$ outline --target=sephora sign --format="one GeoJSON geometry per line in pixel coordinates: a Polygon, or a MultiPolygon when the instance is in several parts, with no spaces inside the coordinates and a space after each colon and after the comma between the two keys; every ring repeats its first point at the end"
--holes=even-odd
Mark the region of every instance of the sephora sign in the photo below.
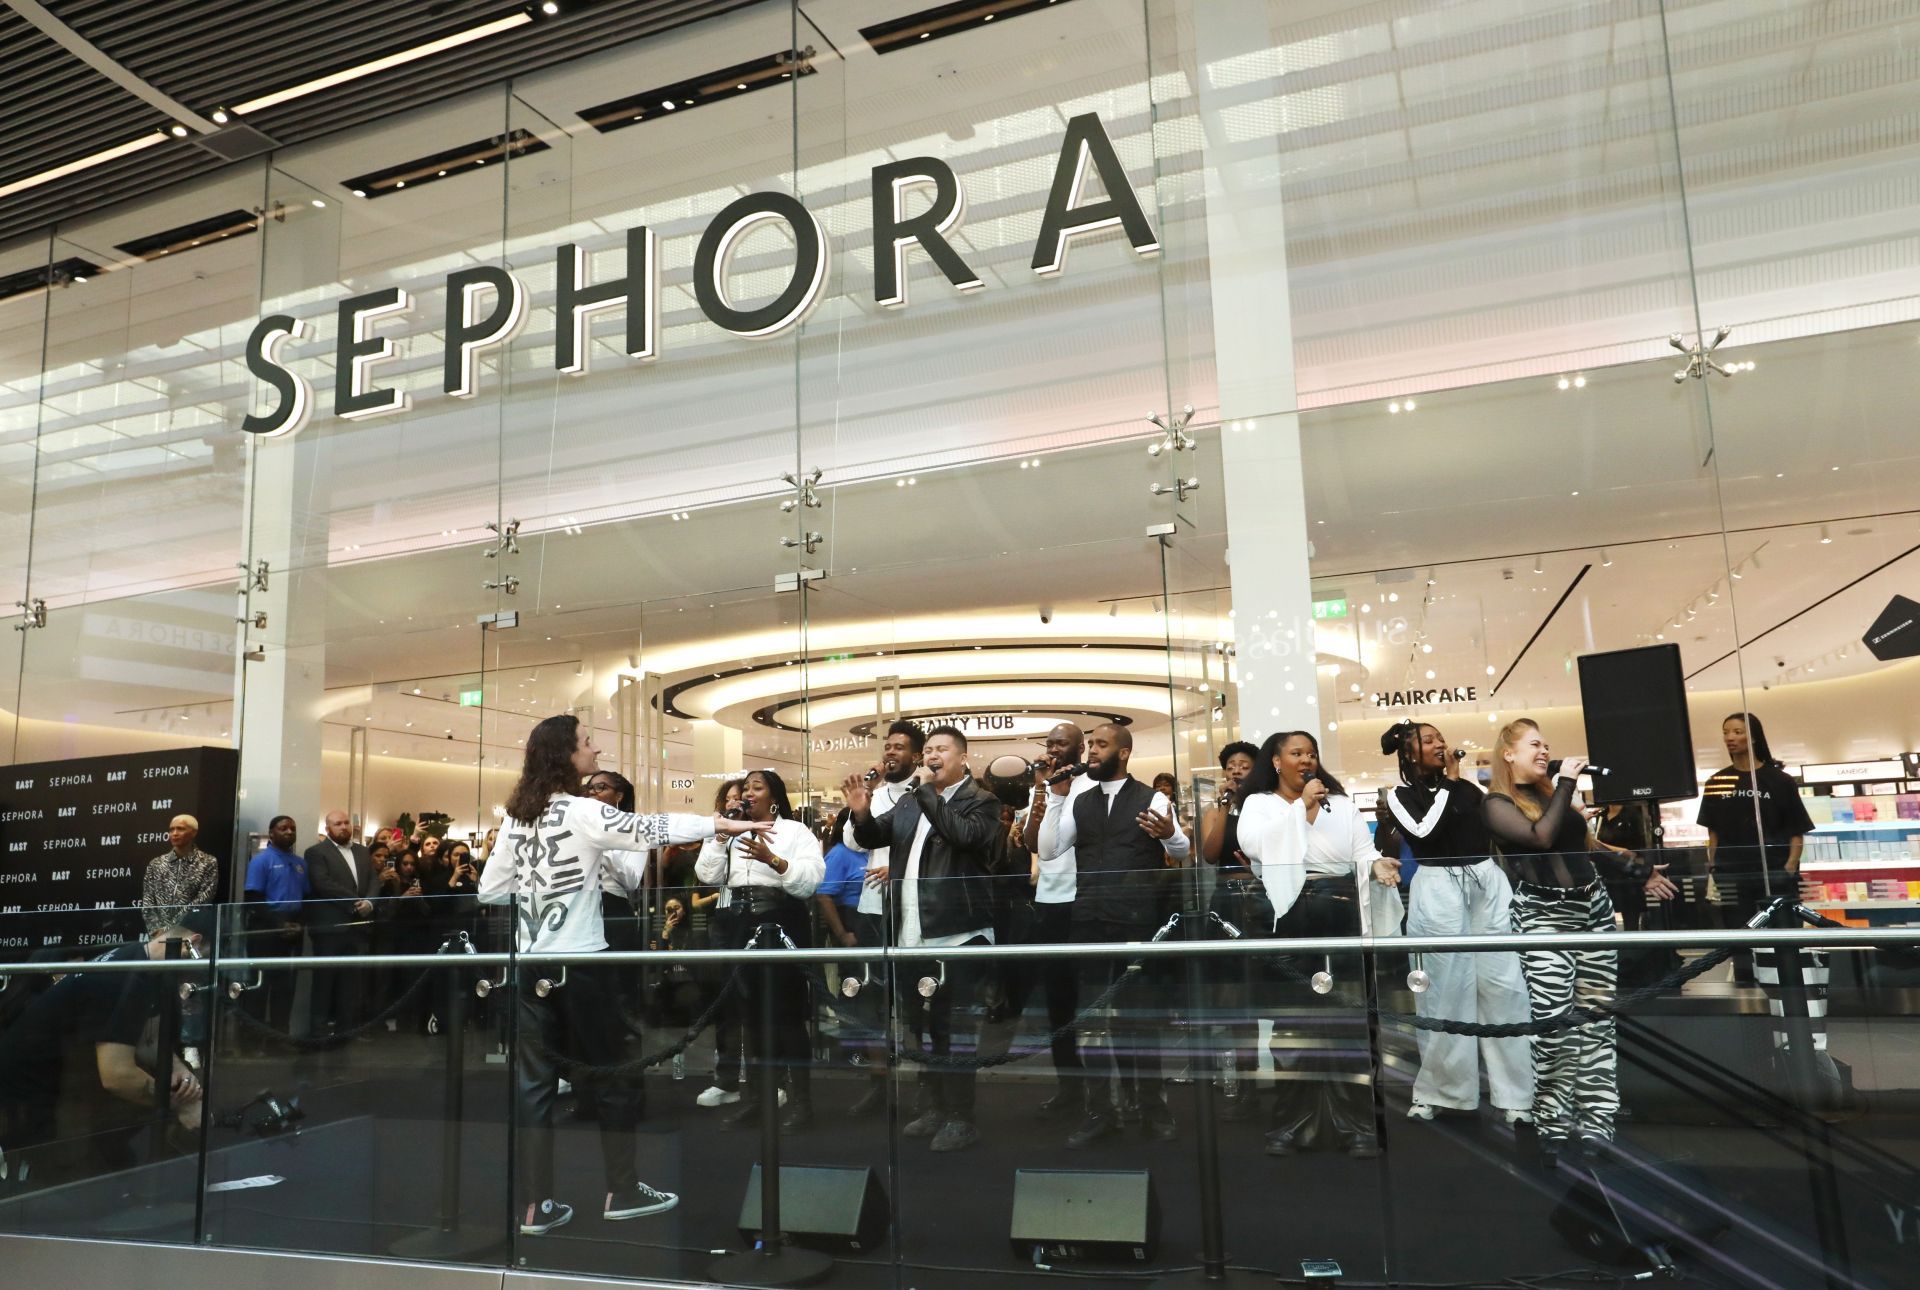
{"type": "MultiPolygon", "coordinates": [[[[753,193],[732,202],[713,218],[699,240],[693,267],[693,291],[701,311],[718,327],[744,338],[774,337],[797,325],[819,301],[828,277],[831,244],[819,222],[798,199],[783,193],[753,193]],[[732,254],[751,230],[777,221],[789,228],[795,253],[787,286],[771,300],[742,307],[727,299],[726,284],[732,254]]],[[[892,161],[871,170],[875,302],[887,308],[907,305],[905,258],[917,244],[957,291],[972,292],[986,285],[945,238],[964,217],[963,191],[951,167],[935,157],[892,161]],[[928,209],[909,217],[904,211],[906,193],[931,188],[928,209]]],[[[1067,125],[1031,263],[1035,275],[1059,274],[1073,238],[1118,227],[1139,256],[1156,254],[1160,246],[1096,113],[1074,116],[1067,125]],[[1088,171],[1097,172],[1106,196],[1085,200],[1088,171]]],[[[560,245],[556,254],[554,365],[558,371],[580,376],[587,368],[589,319],[601,311],[624,310],[626,354],[645,362],[658,358],[660,270],[654,231],[640,225],[626,231],[626,276],[600,284],[586,282],[586,254],[577,243],[560,245]]],[[[443,391],[460,399],[477,394],[479,353],[512,340],[526,317],[528,296],[525,285],[506,269],[479,265],[447,275],[443,391]]],[[[402,412],[410,407],[407,393],[378,385],[377,368],[395,356],[392,340],[376,333],[379,322],[409,313],[414,302],[404,288],[391,287],[339,301],[332,413],[354,420],[402,412]]],[[[286,313],[263,317],[249,336],[245,357],[250,371],[272,391],[267,412],[245,416],[241,430],[264,437],[291,434],[308,422],[314,406],[313,388],[278,357],[284,342],[311,335],[307,322],[286,313]]]]}

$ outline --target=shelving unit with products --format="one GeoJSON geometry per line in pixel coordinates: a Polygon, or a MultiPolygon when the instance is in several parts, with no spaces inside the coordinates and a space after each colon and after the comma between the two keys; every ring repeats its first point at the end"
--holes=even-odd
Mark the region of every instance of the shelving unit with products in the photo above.
{"type": "Polygon", "coordinates": [[[1910,752],[1899,757],[1872,761],[1801,766],[1797,768],[1803,799],[1816,828],[1804,845],[1800,872],[1803,898],[1809,906],[1831,918],[1858,926],[1897,925],[1920,922],[1920,791],[1920,757],[1910,752]]]}

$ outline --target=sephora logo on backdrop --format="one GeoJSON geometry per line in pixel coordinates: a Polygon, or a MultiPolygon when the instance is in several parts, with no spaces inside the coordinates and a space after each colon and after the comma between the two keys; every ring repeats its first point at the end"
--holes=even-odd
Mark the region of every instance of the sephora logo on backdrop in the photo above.
{"type": "MultiPolygon", "coordinates": [[[[700,237],[693,267],[693,290],[701,311],[720,328],[746,338],[771,337],[796,326],[818,302],[829,274],[830,242],[818,221],[798,199],[782,193],[752,193],[729,204],[714,217],[700,237]],[[748,232],[775,221],[787,225],[795,252],[788,285],[770,301],[743,307],[728,300],[725,287],[731,257],[748,232]]],[[[918,245],[956,290],[969,293],[985,285],[945,238],[963,217],[963,191],[950,165],[936,158],[916,157],[876,166],[871,173],[875,301],[894,309],[907,305],[905,259],[910,246],[918,245]],[[906,193],[922,186],[933,190],[928,208],[909,217],[904,211],[906,193]]],[[[1073,238],[1118,227],[1139,256],[1158,253],[1158,238],[1134,194],[1099,117],[1087,112],[1068,121],[1030,267],[1042,276],[1060,273],[1073,238]],[[1088,171],[1097,172],[1106,196],[1085,200],[1088,171]]],[[[641,225],[626,231],[626,276],[606,283],[586,282],[586,253],[573,242],[557,247],[554,364],[558,371],[578,375],[586,372],[588,319],[602,310],[625,310],[625,353],[644,362],[658,357],[660,271],[654,232],[641,225]]],[[[514,337],[527,314],[527,288],[510,271],[480,265],[447,275],[443,391],[465,399],[477,394],[478,355],[514,337]]],[[[408,312],[414,302],[403,288],[392,287],[342,300],[337,309],[333,414],[356,420],[408,410],[407,393],[375,384],[375,367],[395,357],[392,339],[375,334],[376,323],[408,312]]],[[[245,350],[249,370],[273,392],[269,411],[244,417],[241,430],[263,436],[288,435],[306,423],[314,406],[312,387],[278,358],[283,343],[311,334],[305,320],[279,313],[259,320],[245,350]]]]}

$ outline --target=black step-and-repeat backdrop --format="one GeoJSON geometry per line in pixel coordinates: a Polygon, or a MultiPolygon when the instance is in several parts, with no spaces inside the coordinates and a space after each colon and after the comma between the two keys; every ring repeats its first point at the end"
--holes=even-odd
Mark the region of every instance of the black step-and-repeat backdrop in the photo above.
{"type": "Polygon", "coordinates": [[[230,890],[238,762],[237,750],[202,747],[0,767],[0,958],[49,946],[72,948],[115,943],[142,935],[139,906],[146,863],[171,849],[166,831],[175,815],[193,815],[200,824],[198,847],[221,861],[221,895],[230,890]]]}

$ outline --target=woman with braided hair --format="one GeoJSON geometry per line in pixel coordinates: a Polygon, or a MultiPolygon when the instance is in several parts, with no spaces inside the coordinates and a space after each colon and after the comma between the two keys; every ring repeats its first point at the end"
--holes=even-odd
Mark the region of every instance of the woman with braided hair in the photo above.
{"type": "MultiPolygon", "coordinates": [[[[1411,936],[1509,934],[1512,891],[1506,875],[1490,858],[1490,844],[1482,815],[1483,793],[1458,773],[1459,759],[1451,754],[1443,734],[1434,725],[1402,720],[1382,733],[1381,752],[1397,757],[1401,784],[1384,795],[1386,813],[1418,863],[1410,889],[1407,930],[1411,936]]],[[[1480,1054],[1485,1056],[1491,1101],[1510,1124],[1528,1118],[1535,1093],[1527,1038],[1484,1039],[1424,1029],[1417,1032],[1421,1061],[1408,1115],[1431,1121],[1440,1110],[1471,1112],[1480,1104],[1480,1054]]],[[[1521,1023],[1528,1019],[1528,1001],[1520,961],[1516,953],[1425,953],[1418,964],[1430,977],[1429,989],[1415,998],[1420,1016],[1471,1023],[1521,1023]]]]}

